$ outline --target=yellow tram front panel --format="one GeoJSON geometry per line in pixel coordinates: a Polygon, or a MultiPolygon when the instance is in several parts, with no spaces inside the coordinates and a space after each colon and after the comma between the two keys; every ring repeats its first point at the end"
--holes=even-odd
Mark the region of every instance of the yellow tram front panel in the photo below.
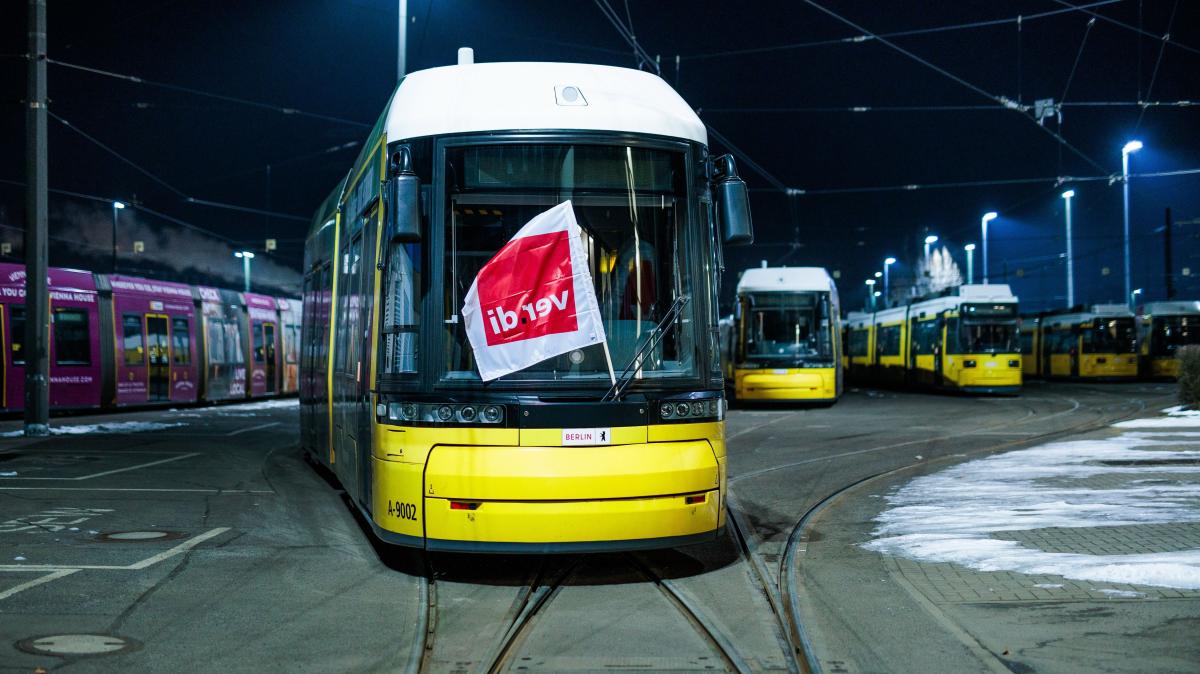
{"type": "Polygon", "coordinates": [[[1079,356],[1078,371],[1078,376],[1082,378],[1099,378],[1108,379],[1135,378],[1138,374],[1138,358],[1136,353],[1085,353],[1079,356]]]}
{"type": "Polygon", "coordinates": [[[944,375],[945,383],[966,391],[976,390],[987,392],[1016,392],[1022,384],[1021,354],[1016,353],[1008,354],[958,354],[946,357],[944,375]]]}
{"type": "Polygon", "coordinates": [[[725,481],[723,422],[612,428],[612,445],[561,446],[562,429],[379,428],[373,477],[372,518],[376,527],[398,543],[432,547],[485,548],[490,544],[530,544],[615,543],[695,537],[713,533],[723,525],[723,489],[725,481]]]}
{"type": "Polygon", "coordinates": [[[837,376],[835,367],[827,368],[747,369],[734,369],[735,395],[737,399],[749,401],[831,401],[837,398],[837,376]]]}

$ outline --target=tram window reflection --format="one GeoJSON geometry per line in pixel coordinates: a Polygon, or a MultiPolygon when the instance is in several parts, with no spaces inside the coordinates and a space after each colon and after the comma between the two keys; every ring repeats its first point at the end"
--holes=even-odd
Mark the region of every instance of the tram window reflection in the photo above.
{"type": "Polygon", "coordinates": [[[9,309],[11,338],[10,339],[12,355],[12,362],[14,366],[23,366],[25,362],[23,346],[25,333],[25,307],[22,305],[10,305],[9,309]]]}
{"type": "Polygon", "coordinates": [[[55,359],[55,364],[62,366],[87,366],[91,364],[91,346],[87,312],[79,309],[55,308],[54,313],[53,331],[55,359]]]}
{"type": "Polygon", "coordinates": [[[124,365],[131,367],[145,366],[145,352],[142,317],[136,314],[124,314],[122,319],[123,331],[123,341],[124,365]]]}

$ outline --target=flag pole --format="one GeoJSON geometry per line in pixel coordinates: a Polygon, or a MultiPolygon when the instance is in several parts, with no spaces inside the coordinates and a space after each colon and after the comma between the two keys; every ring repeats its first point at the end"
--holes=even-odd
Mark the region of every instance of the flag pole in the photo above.
{"type": "Polygon", "coordinates": [[[610,383],[615,386],[616,380],[607,339],[602,342],[609,374],[610,376],[610,383]]]}

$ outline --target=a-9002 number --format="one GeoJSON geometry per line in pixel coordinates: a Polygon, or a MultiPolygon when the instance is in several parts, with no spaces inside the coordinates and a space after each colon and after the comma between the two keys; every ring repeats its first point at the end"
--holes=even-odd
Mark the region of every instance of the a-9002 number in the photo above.
{"type": "Polygon", "coordinates": [[[416,521],[417,517],[416,515],[417,509],[415,505],[411,503],[395,502],[389,500],[387,511],[388,515],[403,519],[416,521]]]}

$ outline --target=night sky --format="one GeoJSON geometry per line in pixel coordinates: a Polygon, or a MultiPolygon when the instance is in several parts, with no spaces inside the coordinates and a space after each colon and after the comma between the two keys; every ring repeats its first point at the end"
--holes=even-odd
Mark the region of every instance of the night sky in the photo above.
{"type": "MultiPolygon", "coordinates": [[[[903,285],[928,233],[938,234],[966,271],[961,245],[979,240],[979,217],[989,209],[1001,212],[989,231],[991,280],[1011,282],[1025,309],[1041,310],[1065,303],[1062,190],[1075,188],[1076,298],[1078,302],[1121,301],[1121,184],[1102,179],[1054,184],[1055,176],[1103,178],[1121,171],[1121,146],[1135,136],[1147,146],[1130,160],[1132,174],[1200,170],[1200,11],[1190,0],[1130,0],[1086,3],[1100,18],[1072,10],[1057,0],[935,3],[821,0],[818,5],[885,39],[846,40],[864,33],[804,2],[703,3],[678,1],[608,0],[650,55],[661,55],[662,74],[711,125],[783,185],[804,192],[788,196],[741,162],[751,188],[757,245],[728,251],[727,301],[738,270],[760,263],[825,266],[837,271],[846,306],[862,304],[865,280],[889,254],[900,258],[892,280],[903,285]],[[1004,108],[998,97],[1026,106],[1041,98],[1063,99],[1062,116],[1038,125],[1030,113],[1004,108]],[[1035,178],[1042,182],[854,191],[869,188],[1000,182],[1035,178]],[[1197,105],[1136,106],[1136,100],[1197,105]]],[[[121,271],[237,287],[241,278],[236,248],[262,249],[266,238],[279,239],[279,251],[255,260],[255,279],[296,290],[307,217],[349,167],[396,82],[396,2],[383,0],[214,2],[156,0],[82,3],[48,0],[49,57],[67,63],[49,65],[50,111],[73,126],[50,119],[50,175],[51,195],[51,264],[109,271],[112,198],[140,205],[120,212],[121,271]],[[278,216],[189,203],[187,198],[273,212],[278,216]],[[70,66],[140,77],[166,86],[135,83],[70,66]],[[134,239],[145,241],[146,252],[135,256],[128,247],[134,239]]],[[[458,46],[473,46],[477,61],[572,61],[638,67],[632,51],[595,2],[409,0],[409,70],[452,64],[458,46]]],[[[1180,298],[1200,299],[1200,172],[1132,180],[1133,284],[1152,300],[1164,297],[1163,209],[1172,209],[1176,282],[1180,298]]],[[[21,0],[4,2],[0,38],[0,242],[10,242],[17,261],[24,218],[25,5],[21,0]]]]}

